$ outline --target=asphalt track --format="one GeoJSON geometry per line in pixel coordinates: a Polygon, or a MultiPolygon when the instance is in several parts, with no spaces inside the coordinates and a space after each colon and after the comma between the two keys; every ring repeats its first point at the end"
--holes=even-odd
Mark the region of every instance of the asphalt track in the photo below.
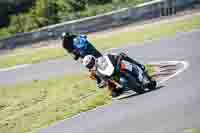
{"type": "MultiPolygon", "coordinates": [[[[39,130],[40,133],[182,133],[184,129],[200,127],[200,89],[199,85],[200,77],[199,79],[200,71],[199,72],[200,64],[200,30],[187,33],[179,33],[176,37],[163,39],[156,41],[148,41],[144,43],[147,45],[131,46],[120,50],[123,51],[127,51],[130,56],[142,61],[144,63],[151,61],[185,60],[189,62],[190,66],[186,71],[164,83],[164,87],[155,91],[123,100],[114,102],[110,105],[105,106],[92,111],[87,112],[69,119],[67,119],[49,127],[39,130]]],[[[10,71],[0,72],[0,84],[9,84],[19,82],[25,82],[36,78],[45,79],[50,76],[59,76],[65,73],[71,73],[83,71],[83,69],[73,62],[66,59],[61,59],[59,60],[51,61],[47,63],[43,63],[20,69],[10,71]]]]}

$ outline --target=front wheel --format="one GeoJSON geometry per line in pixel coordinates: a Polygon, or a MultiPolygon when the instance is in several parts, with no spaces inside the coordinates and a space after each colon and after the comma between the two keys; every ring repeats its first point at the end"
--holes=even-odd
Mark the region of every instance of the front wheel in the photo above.
{"type": "Polygon", "coordinates": [[[156,89],[157,83],[154,79],[153,80],[151,76],[148,76],[150,75],[146,72],[145,71],[143,76],[145,77],[145,78],[147,82],[148,83],[143,83],[146,84],[145,87],[146,88],[150,89],[148,90],[152,90],[156,89]]]}

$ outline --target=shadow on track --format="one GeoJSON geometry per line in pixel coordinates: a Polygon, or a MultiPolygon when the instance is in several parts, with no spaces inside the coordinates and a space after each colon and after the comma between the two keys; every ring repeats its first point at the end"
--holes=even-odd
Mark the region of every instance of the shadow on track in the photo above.
{"type": "Polygon", "coordinates": [[[134,93],[136,94],[125,96],[124,97],[117,99],[116,97],[117,100],[121,100],[126,99],[137,96],[146,94],[147,93],[155,91],[160,89],[166,86],[161,85],[152,90],[149,90],[142,94],[134,93]]]}

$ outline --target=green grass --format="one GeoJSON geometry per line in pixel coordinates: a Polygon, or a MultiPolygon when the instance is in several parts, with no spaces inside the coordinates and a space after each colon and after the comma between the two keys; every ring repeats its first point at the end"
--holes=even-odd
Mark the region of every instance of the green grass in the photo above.
{"type": "MultiPolygon", "coordinates": [[[[145,40],[149,40],[160,39],[158,38],[173,36],[179,32],[183,32],[190,31],[190,30],[200,28],[200,17],[198,16],[193,16],[192,18],[184,20],[181,20],[174,23],[161,24],[152,26],[147,26],[143,29],[139,30],[134,30],[126,32],[124,32],[120,34],[114,34],[107,37],[101,38],[90,39],[91,41],[98,49],[103,50],[115,47],[123,47],[127,44],[134,43],[132,44],[144,42],[145,40]]],[[[15,54],[5,56],[5,57],[0,58],[0,68],[4,68],[13,66],[21,64],[30,64],[37,63],[43,61],[45,61],[51,59],[59,58],[63,57],[67,55],[63,49],[61,48],[49,48],[45,49],[41,49],[33,52],[33,50],[31,49],[26,49],[19,51],[15,52],[15,54]]]]}
{"type": "Polygon", "coordinates": [[[200,128],[196,128],[192,129],[189,129],[184,132],[185,133],[200,133],[200,128]]]}
{"type": "Polygon", "coordinates": [[[126,45],[124,44],[136,43],[140,43],[145,41],[146,40],[152,40],[159,39],[163,37],[168,37],[176,35],[179,32],[186,32],[191,30],[200,28],[200,17],[198,16],[193,16],[191,19],[183,20],[173,23],[161,24],[154,26],[156,25],[151,26],[147,26],[143,29],[135,31],[136,30],[127,32],[117,35],[113,35],[113,36],[102,39],[98,39],[94,40],[96,46],[102,49],[105,49],[115,47],[122,47],[126,45]]]}
{"type": "Polygon", "coordinates": [[[27,48],[25,49],[16,50],[14,54],[5,56],[5,57],[0,58],[0,68],[12,67],[13,66],[23,64],[32,64],[51,59],[55,59],[61,57],[66,56],[64,49],[58,48],[45,48],[37,50],[34,51],[33,49],[31,50],[27,48]]]}
{"type": "Polygon", "coordinates": [[[47,126],[52,123],[85,111],[92,109],[96,107],[110,102],[112,100],[105,91],[96,89],[94,82],[89,81],[89,79],[84,79],[85,76],[81,75],[82,76],[68,76],[56,79],[51,79],[44,81],[34,81],[30,83],[22,84],[11,87],[0,87],[0,133],[23,133],[32,131],[38,128],[47,126]]]}
{"type": "MultiPolygon", "coordinates": [[[[105,104],[111,103],[111,98],[106,90],[96,88],[96,84],[83,74],[78,75],[70,75],[58,78],[54,78],[46,80],[35,80],[31,82],[17,85],[13,86],[0,86],[0,133],[25,133],[34,131],[42,127],[46,127],[55,122],[67,118],[71,117],[82,112],[84,112],[105,104]]],[[[147,67],[148,71],[153,69],[148,66],[147,67]]]]}

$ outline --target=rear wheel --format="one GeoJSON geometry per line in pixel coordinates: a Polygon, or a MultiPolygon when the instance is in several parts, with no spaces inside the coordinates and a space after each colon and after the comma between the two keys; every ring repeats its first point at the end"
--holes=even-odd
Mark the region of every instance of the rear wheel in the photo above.
{"type": "Polygon", "coordinates": [[[148,82],[145,86],[145,88],[151,89],[149,90],[153,90],[156,89],[157,83],[154,79],[151,78],[153,77],[149,76],[150,75],[146,72],[145,71],[144,75],[147,79],[149,83],[148,82]]]}
{"type": "Polygon", "coordinates": [[[116,97],[120,96],[123,92],[123,90],[119,88],[114,88],[116,89],[113,89],[111,93],[112,97],[116,97]]]}
{"type": "Polygon", "coordinates": [[[157,85],[157,82],[154,80],[152,80],[148,85],[148,87],[147,88],[151,90],[155,90],[157,85]]]}

